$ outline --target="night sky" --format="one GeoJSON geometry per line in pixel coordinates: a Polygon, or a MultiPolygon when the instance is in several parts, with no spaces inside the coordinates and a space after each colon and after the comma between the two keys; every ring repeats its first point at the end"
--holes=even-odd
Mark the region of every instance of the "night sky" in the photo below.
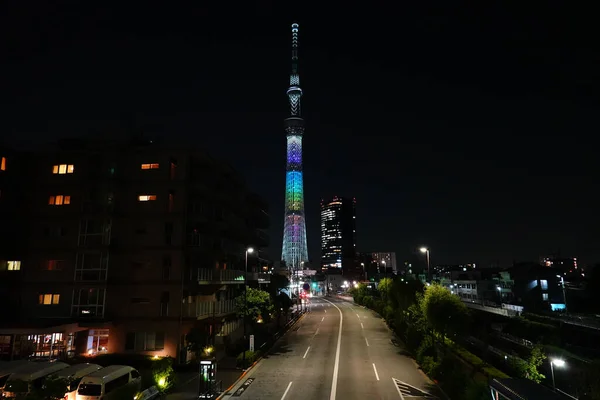
{"type": "Polygon", "coordinates": [[[154,9],[152,2],[111,8],[106,2],[36,2],[8,1],[0,12],[1,59],[4,70],[0,79],[0,135],[21,147],[66,136],[113,135],[131,127],[154,137],[196,144],[244,171],[249,185],[267,198],[271,207],[271,258],[278,260],[281,252],[285,171],[285,135],[282,121],[288,114],[286,92],[290,67],[290,23],[300,23],[300,66],[303,114],[307,127],[304,141],[305,193],[310,258],[319,261],[319,199],[332,194],[357,197],[358,251],[397,251],[399,261],[414,256],[416,247],[429,245],[433,263],[479,262],[483,265],[529,260],[557,251],[590,263],[600,261],[598,202],[598,123],[600,54],[596,40],[600,35],[590,10],[564,10],[564,3],[546,2],[528,9],[487,2],[363,2],[335,7],[325,2],[315,10],[294,10],[289,2],[216,2],[211,6],[176,8],[166,3],[154,9]]]}

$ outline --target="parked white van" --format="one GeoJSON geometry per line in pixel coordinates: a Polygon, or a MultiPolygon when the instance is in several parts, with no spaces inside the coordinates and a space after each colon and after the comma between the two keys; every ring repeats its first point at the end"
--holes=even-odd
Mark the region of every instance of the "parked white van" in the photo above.
{"type": "Polygon", "coordinates": [[[119,365],[112,365],[92,373],[82,378],[79,384],[77,391],[76,400],[97,400],[120,399],[127,398],[132,399],[141,390],[141,377],[138,371],[132,367],[119,365]]]}
{"type": "Polygon", "coordinates": [[[3,398],[13,398],[20,394],[25,394],[30,392],[32,388],[40,388],[43,383],[43,380],[49,375],[57,372],[68,367],[68,364],[61,362],[32,362],[18,369],[18,371],[10,375],[5,385],[3,392],[3,398]]]}
{"type": "Polygon", "coordinates": [[[100,365],[87,363],[73,365],[58,372],[52,375],[52,377],[64,379],[67,381],[68,386],[67,391],[65,394],[64,400],[75,400],[78,386],[82,378],[103,368],[100,365]]]}

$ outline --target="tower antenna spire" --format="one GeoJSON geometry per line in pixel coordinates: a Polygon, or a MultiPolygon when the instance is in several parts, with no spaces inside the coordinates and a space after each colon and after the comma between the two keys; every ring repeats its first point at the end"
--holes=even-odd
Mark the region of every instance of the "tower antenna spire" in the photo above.
{"type": "Polygon", "coordinates": [[[287,94],[289,99],[290,105],[291,116],[295,116],[299,117],[301,113],[300,100],[302,95],[302,91],[300,87],[300,83],[298,69],[298,40],[299,26],[296,22],[291,25],[292,35],[292,68],[290,76],[290,86],[288,89],[287,94]]]}

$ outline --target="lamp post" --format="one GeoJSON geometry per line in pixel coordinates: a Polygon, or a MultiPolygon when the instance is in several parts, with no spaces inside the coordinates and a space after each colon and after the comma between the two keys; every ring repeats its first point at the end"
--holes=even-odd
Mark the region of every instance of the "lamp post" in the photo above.
{"type": "Polygon", "coordinates": [[[246,327],[247,305],[247,283],[248,261],[248,254],[253,254],[254,250],[251,246],[245,250],[245,262],[244,285],[244,303],[243,326],[244,347],[243,354],[243,360],[242,365],[245,370],[245,366],[247,343],[246,327]]]}
{"type": "Polygon", "coordinates": [[[558,367],[560,368],[565,366],[565,361],[561,359],[551,359],[550,361],[552,380],[553,386],[553,390],[556,391],[555,379],[554,374],[554,366],[558,367]]]}
{"type": "Polygon", "coordinates": [[[421,253],[425,253],[426,254],[427,266],[427,273],[428,277],[427,278],[429,282],[431,280],[430,273],[430,250],[426,247],[421,247],[420,250],[421,253]]]}
{"type": "Polygon", "coordinates": [[[500,307],[502,307],[502,288],[498,285],[497,284],[496,288],[499,294],[500,302],[500,307]]]}
{"type": "Polygon", "coordinates": [[[565,287],[564,277],[560,275],[557,275],[558,278],[560,278],[561,286],[562,288],[563,300],[565,307],[565,313],[568,313],[567,302],[566,296],[565,287]]]}

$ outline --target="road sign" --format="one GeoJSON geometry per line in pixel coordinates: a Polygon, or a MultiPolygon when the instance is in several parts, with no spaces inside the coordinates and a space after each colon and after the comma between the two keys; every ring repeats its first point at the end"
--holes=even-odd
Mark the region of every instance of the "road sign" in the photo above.
{"type": "Polygon", "coordinates": [[[304,283],[303,288],[305,291],[311,290],[310,289],[310,285],[308,283],[304,283]]]}
{"type": "Polygon", "coordinates": [[[250,339],[249,350],[253,352],[255,348],[255,344],[254,335],[250,335],[250,339]]]}
{"type": "Polygon", "coordinates": [[[392,378],[396,387],[401,398],[405,400],[412,399],[420,399],[437,400],[438,398],[418,388],[396,379],[392,378]]]}

